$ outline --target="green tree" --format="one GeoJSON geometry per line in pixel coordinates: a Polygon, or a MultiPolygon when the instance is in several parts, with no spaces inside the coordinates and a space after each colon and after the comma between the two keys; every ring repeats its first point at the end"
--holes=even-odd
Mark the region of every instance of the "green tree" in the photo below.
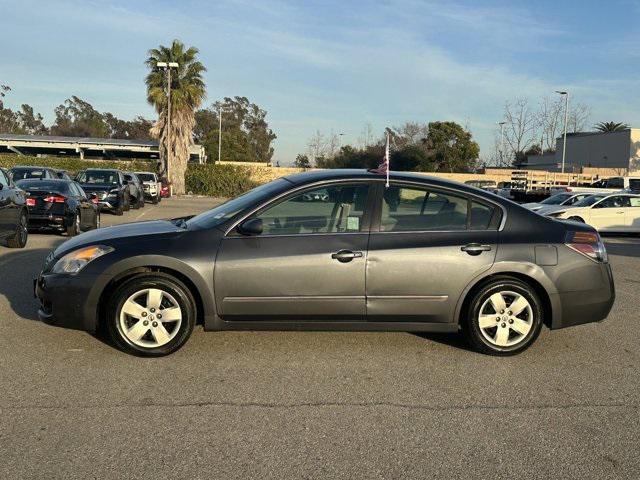
{"type": "Polygon", "coordinates": [[[435,171],[465,172],[471,171],[475,168],[479,154],[479,146],[472,138],[471,133],[460,125],[454,122],[447,121],[445,122],[430,122],[428,125],[428,134],[424,142],[428,154],[430,158],[430,167],[435,171]]]}
{"type": "Polygon", "coordinates": [[[150,50],[146,64],[150,70],[146,80],[148,102],[155,107],[159,117],[152,129],[152,133],[160,142],[160,156],[163,167],[161,174],[167,174],[176,194],[185,194],[185,175],[195,122],[195,113],[206,96],[206,92],[203,74],[207,69],[197,60],[198,49],[194,47],[186,48],[184,44],[175,39],[170,47],[163,46],[150,50]],[[168,121],[167,78],[164,70],[157,66],[158,62],[176,62],[179,66],[171,70],[171,83],[169,87],[171,100],[170,125],[168,121]]]}
{"type": "Polygon", "coordinates": [[[92,105],[76,96],[72,96],[62,104],[55,108],[55,121],[50,130],[53,135],[84,137],[94,137],[105,138],[109,136],[109,129],[102,116],[92,105]]]}
{"type": "Polygon", "coordinates": [[[600,122],[594,126],[596,130],[602,132],[612,132],[621,131],[631,128],[625,123],[609,121],[610,122],[600,122]]]}
{"type": "Polygon", "coordinates": [[[272,143],[276,138],[275,134],[269,127],[266,118],[267,112],[251,102],[245,97],[237,96],[233,98],[227,97],[208,108],[199,110],[196,114],[196,125],[194,131],[194,139],[205,146],[209,157],[218,159],[219,112],[222,111],[222,143],[221,156],[224,161],[236,161],[270,163],[274,151],[272,143]]]}
{"type": "Polygon", "coordinates": [[[38,113],[35,113],[33,107],[27,104],[21,104],[21,110],[17,114],[17,118],[21,129],[25,134],[34,135],[43,135],[49,132],[44,124],[42,115],[38,113]]]}
{"type": "Polygon", "coordinates": [[[294,164],[295,167],[300,168],[306,169],[311,168],[311,163],[307,154],[298,154],[296,157],[294,164]]]}

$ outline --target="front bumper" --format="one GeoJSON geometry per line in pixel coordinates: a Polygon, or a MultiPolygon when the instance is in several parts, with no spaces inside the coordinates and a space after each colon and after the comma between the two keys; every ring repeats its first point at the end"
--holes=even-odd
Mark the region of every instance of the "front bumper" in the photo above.
{"type": "Polygon", "coordinates": [[[100,275],[89,275],[80,273],[76,275],[60,274],[42,274],[34,280],[34,295],[40,302],[38,313],[38,317],[43,322],[61,327],[95,332],[97,325],[97,300],[92,293],[96,291],[96,286],[102,283],[100,275]]]}

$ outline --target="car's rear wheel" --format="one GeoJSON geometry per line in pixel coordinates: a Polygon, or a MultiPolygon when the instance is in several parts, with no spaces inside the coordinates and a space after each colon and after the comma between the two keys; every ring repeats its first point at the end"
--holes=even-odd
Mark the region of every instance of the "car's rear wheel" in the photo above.
{"type": "Polygon", "coordinates": [[[125,212],[130,210],[131,207],[129,195],[127,194],[126,193],[123,197],[123,209],[125,212]]]}
{"type": "Polygon", "coordinates": [[[152,199],[152,204],[156,205],[159,201],[159,195],[155,196],[153,196],[152,199]]]}
{"type": "Polygon", "coordinates": [[[133,209],[139,209],[140,207],[140,203],[138,198],[136,197],[130,197],[130,202],[132,210],[133,209]]]}
{"type": "Polygon", "coordinates": [[[509,277],[501,277],[493,280],[482,287],[474,296],[467,311],[467,317],[463,323],[463,330],[468,340],[475,349],[482,353],[503,356],[516,354],[526,349],[535,341],[539,334],[543,323],[543,309],[541,301],[537,293],[530,285],[517,279],[509,277]]]}
{"type": "Polygon", "coordinates": [[[26,246],[28,238],[28,223],[27,214],[23,211],[22,211],[19,218],[14,235],[13,235],[7,239],[7,246],[10,248],[23,248],[26,246]]]}
{"type": "Polygon", "coordinates": [[[116,346],[126,352],[141,356],[163,356],[174,352],[184,345],[192,333],[195,323],[196,312],[194,300],[187,287],[181,282],[173,277],[163,274],[144,274],[130,279],[117,288],[113,295],[107,311],[107,329],[116,346]]]}

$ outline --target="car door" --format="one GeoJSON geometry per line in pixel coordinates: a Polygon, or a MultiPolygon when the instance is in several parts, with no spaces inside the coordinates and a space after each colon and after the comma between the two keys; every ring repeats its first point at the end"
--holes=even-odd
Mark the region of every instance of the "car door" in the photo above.
{"type": "Polygon", "coordinates": [[[500,207],[484,200],[454,191],[423,185],[392,182],[388,189],[381,185],[370,236],[366,278],[367,316],[370,321],[403,321],[447,323],[452,321],[452,313],[463,291],[474,278],[493,265],[496,253],[499,225],[502,212],[500,207]]]}
{"type": "Polygon", "coordinates": [[[216,299],[219,313],[226,320],[309,319],[334,319],[365,318],[365,268],[370,219],[371,186],[369,182],[352,182],[326,183],[296,191],[262,208],[249,217],[262,219],[263,233],[253,236],[245,236],[232,229],[223,239],[216,261],[214,278],[216,299]]]}
{"type": "Polygon", "coordinates": [[[628,228],[626,217],[626,208],[629,204],[628,197],[621,195],[614,195],[605,198],[596,204],[589,210],[588,215],[585,219],[588,224],[600,231],[626,231],[628,228]]]}
{"type": "Polygon", "coordinates": [[[12,213],[11,204],[12,196],[9,181],[3,170],[0,170],[0,238],[3,238],[11,234],[14,229],[12,218],[12,213]]]}
{"type": "Polygon", "coordinates": [[[81,212],[81,229],[86,230],[92,228],[94,224],[96,215],[94,206],[80,186],[75,183],[69,183],[70,190],[78,202],[81,212]]]}
{"type": "Polygon", "coordinates": [[[631,196],[628,197],[629,201],[629,207],[626,208],[626,222],[629,232],[640,232],[640,197],[631,196]]]}

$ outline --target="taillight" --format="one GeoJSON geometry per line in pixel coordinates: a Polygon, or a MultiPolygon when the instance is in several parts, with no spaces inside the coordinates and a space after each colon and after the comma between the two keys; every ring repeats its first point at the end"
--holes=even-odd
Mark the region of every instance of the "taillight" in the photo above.
{"type": "Polygon", "coordinates": [[[66,197],[62,196],[49,196],[44,198],[44,201],[48,203],[65,203],[66,201],[66,197]]]}
{"type": "Polygon", "coordinates": [[[605,246],[597,232],[569,231],[565,242],[567,246],[597,262],[607,262],[608,258],[605,246]]]}
{"type": "Polygon", "coordinates": [[[36,199],[34,198],[27,198],[26,201],[26,205],[29,206],[35,206],[36,204],[36,199]]]}

